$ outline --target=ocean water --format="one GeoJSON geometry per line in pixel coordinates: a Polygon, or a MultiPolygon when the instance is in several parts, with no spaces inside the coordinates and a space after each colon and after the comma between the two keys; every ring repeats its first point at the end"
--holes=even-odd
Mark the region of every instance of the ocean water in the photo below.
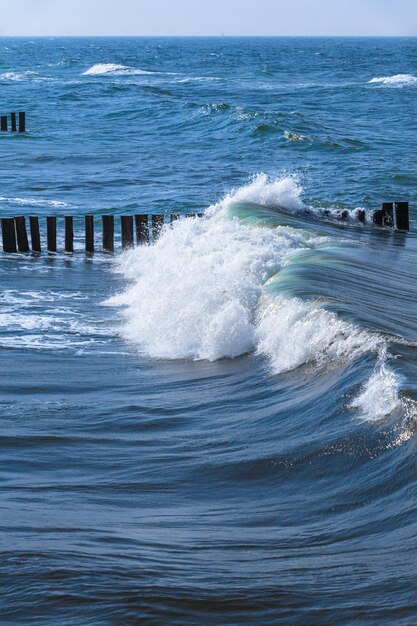
{"type": "Polygon", "coordinates": [[[0,254],[0,527],[0,623],[5,624],[172,624],[387,625],[410,626],[417,621],[416,562],[417,241],[415,228],[417,197],[415,106],[417,91],[417,39],[223,38],[0,39],[1,115],[17,109],[27,111],[27,134],[0,133],[0,215],[75,215],[79,249],[83,214],[175,212],[185,215],[151,244],[124,253],[15,255],[0,254]],[[382,201],[410,201],[412,230],[406,234],[372,226],[370,215],[382,201]],[[364,226],[354,218],[358,207],[367,210],[364,226]],[[336,219],[341,209],[350,211],[346,223],[336,219]],[[203,218],[185,218],[189,212],[204,212],[203,218]]]}

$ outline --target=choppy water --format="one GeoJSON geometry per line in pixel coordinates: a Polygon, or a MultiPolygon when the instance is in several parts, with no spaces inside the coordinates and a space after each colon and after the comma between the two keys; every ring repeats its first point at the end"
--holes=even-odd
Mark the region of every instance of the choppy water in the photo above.
{"type": "Polygon", "coordinates": [[[0,312],[1,622],[5,624],[341,624],[410,625],[416,622],[416,414],[417,387],[416,236],[360,225],[354,219],[355,208],[374,209],[383,200],[410,200],[412,224],[416,217],[415,102],[417,91],[417,39],[0,39],[1,111],[27,110],[29,132],[25,135],[0,134],[1,215],[66,214],[207,210],[203,219],[181,219],[155,243],[119,256],[0,255],[0,312]],[[352,212],[346,225],[333,219],[340,207],[352,212]]]}

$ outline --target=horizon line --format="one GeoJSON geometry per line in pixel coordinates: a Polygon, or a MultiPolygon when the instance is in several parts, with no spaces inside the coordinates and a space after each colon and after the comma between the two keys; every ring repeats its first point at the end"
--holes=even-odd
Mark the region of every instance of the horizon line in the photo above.
{"type": "Polygon", "coordinates": [[[277,35],[247,34],[230,35],[224,34],[205,35],[197,34],[176,34],[174,35],[150,34],[89,34],[0,34],[0,38],[14,37],[17,38],[114,38],[215,38],[219,39],[228,38],[301,38],[392,38],[417,38],[417,34],[342,34],[333,35],[327,34],[290,34],[286,35],[282,34],[277,35]]]}

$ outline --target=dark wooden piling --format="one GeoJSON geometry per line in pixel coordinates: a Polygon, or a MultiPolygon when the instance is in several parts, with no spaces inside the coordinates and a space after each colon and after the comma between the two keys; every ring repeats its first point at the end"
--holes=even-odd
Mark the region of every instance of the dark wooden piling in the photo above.
{"type": "Polygon", "coordinates": [[[7,132],[8,130],[8,120],[7,116],[1,116],[0,119],[0,130],[3,132],[7,132]]]}
{"type": "Polygon", "coordinates": [[[137,244],[149,243],[149,232],[148,219],[148,215],[135,215],[135,220],[136,240],[137,244]]]}
{"type": "Polygon", "coordinates": [[[152,215],[152,235],[153,241],[157,240],[164,225],[164,215],[162,214],[156,214],[152,215]]]}
{"type": "Polygon", "coordinates": [[[47,250],[50,252],[57,252],[56,231],[56,216],[49,216],[45,219],[47,219],[47,250]]]}
{"type": "Polygon", "coordinates": [[[382,210],[375,210],[372,215],[372,222],[377,226],[382,226],[383,224],[383,214],[382,210]]]}
{"type": "Polygon", "coordinates": [[[26,116],[25,112],[19,112],[19,132],[22,133],[26,132],[26,116]]]}
{"type": "Polygon", "coordinates": [[[399,230],[408,231],[409,229],[409,202],[394,202],[394,225],[395,229],[399,230]]]}
{"type": "Polygon", "coordinates": [[[393,203],[387,202],[383,203],[382,203],[381,207],[382,215],[382,225],[385,226],[389,227],[393,227],[393,203]]]}
{"type": "Polygon", "coordinates": [[[26,220],[24,216],[15,217],[15,225],[17,240],[17,247],[19,252],[25,253],[29,252],[29,246],[27,233],[26,226],[26,220]]]}
{"type": "Polygon", "coordinates": [[[15,222],[13,218],[2,218],[1,221],[2,235],[3,251],[7,253],[16,253],[17,251],[16,239],[15,222]]]}
{"type": "Polygon", "coordinates": [[[104,215],[102,216],[103,250],[106,252],[114,252],[114,215],[104,215]]]}
{"type": "Polygon", "coordinates": [[[12,132],[16,132],[17,130],[16,113],[14,112],[13,112],[11,114],[11,130],[12,132]]]}
{"type": "Polygon", "coordinates": [[[126,249],[134,246],[134,242],[133,216],[121,216],[121,220],[122,248],[126,249]]]}
{"type": "Polygon", "coordinates": [[[39,220],[37,216],[30,216],[29,221],[30,219],[30,229],[31,237],[32,251],[37,252],[41,252],[40,232],[39,225],[39,220]]]}
{"type": "Polygon", "coordinates": [[[336,216],[337,220],[342,221],[347,221],[349,217],[349,211],[345,209],[341,210],[338,210],[336,214],[336,216]]]}
{"type": "Polygon", "coordinates": [[[179,216],[178,214],[170,214],[170,223],[172,224],[173,222],[178,220],[179,216]]]}
{"type": "Polygon", "coordinates": [[[64,242],[65,248],[65,252],[69,253],[73,253],[74,249],[73,245],[74,239],[73,220],[73,216],[65,216],[64,220],[65,222],[65,244],[64,242]]]}
{"type": "Polygon", "coordinates": [[[355,215],[359,222],[363,223],[364,224],[366,220],[366,213],[364,209],[356,209],[355,214],[355,215]]]}
{"type": "Polygon", "coordinates": [[[94,253],[94,217],[91,215],[85,215],[85,248],[86,252],[90,253],[94,253]]]}

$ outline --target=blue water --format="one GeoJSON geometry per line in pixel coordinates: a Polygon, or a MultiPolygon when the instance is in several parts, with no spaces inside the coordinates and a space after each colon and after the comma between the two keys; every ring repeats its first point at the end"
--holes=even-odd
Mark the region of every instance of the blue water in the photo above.
{"type": "Polygon", "coordinates": [[[4,624],[172,624],[411,625],[416,623],[416,486],[417,346],[415,107],[417,88],[417,39],[225,38],[0,39],[0,113],[27,111],[27,134],[0,133],[0,216],[58,215],[60,248],[63,214],[76,216],[76,254],[0,255],[0,525],[0,621],[4,624]],[[203,219],[180,219],[155,242],[123,254],[86,256],[82,251],[82,215],[103,213],[204,212],[203,219]],[[373,227],[370,213],[383,201],[410,201],[412,230],[406,234],[373,227]],[[357,207],[368,211],[365,226],[354,219],[357,207]],[[347,222],[337,220],[341,208],[349,210],[347,222]]]}

